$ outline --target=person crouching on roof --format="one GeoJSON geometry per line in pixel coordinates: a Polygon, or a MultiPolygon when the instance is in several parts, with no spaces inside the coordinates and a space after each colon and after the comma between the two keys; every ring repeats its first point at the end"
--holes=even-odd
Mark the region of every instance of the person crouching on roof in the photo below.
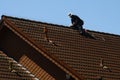
{"type": "Polygon", "coordinates": [[[70,25],[70,28],[77,30],[79,30],[81,34],[84,32],[83,26],[84,22],[84,21],[80,19],[77,15],[74,15],[70,13],[70,14],[67,15],[71,18],[71,21],[72,25],[70,25]]]}

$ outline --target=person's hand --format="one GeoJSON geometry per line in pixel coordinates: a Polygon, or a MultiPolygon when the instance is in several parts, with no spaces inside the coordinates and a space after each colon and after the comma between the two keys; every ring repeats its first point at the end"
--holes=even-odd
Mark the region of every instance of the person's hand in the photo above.
{"type": "Polygon", "coordinates": [[[72,27],[73,25],[71,23],[69,27],[72,27]]]}

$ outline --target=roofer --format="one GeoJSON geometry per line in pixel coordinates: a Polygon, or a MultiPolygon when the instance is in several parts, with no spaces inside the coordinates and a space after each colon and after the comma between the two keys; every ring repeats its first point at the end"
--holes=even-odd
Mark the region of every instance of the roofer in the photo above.
{"type": "Polygon", "coordinates": [[[87,30],[83,29],[83,27],[84,21],[81,19],[76,15],[74,15],[70,13],[70,14],[67,15],[71,18],[71,21],[72,25],[71,23],[70,28],[77,30],[79,30],[80,34],[85,36],[86,37],[93,38],[91,39],[96,39],[94,35],[90,34],[87,30]]]}
{"type": "Polygon", "coordinates": [[[70,14],[67,15],[71,18],[71,22],[72,24],[70,26],[72,29],[79,30],[81,34],[84,32],[83,26],[84,22],[84,21],[80,19],[77,15],[74,15],[70,13],[70,14]]]}

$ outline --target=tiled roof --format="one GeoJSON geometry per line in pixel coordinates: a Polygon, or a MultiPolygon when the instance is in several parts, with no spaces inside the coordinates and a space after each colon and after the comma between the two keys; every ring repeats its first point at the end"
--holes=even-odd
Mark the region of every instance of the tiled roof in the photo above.
{"type": "Polygon", "coordinates": [[[17,62],[12,58],[8,57],[6,54],[1,51],[0,52],[0,80],[39,80],[35,77],[34,76],[34,75],[30,73],[27,69],[17,62]]]}
{"type": "Polygon", "coordinates": [[[68,66],[73,70],[77,72],[75,73],[83,76],[87,79],[95,79],[101,76],[106,80],[120,80],[120,57],[120,45],[119,40],[120,42],[120,36],[118,35],[111,34],[107,33],[92,31],[88,31],[92,34],[94,34],[97,39],[98,40],[87,38],[79,34],[77,30],[75,30],[71,29],[66,26],[52,24],[34,21],[17,18],[16,18],[5,16],[5,18],[18,28],[29,37],[34,40],[36,44],[41,46],[51,55],[55,56],[56,58],[66,64],[64,65],[67,66],[68,66]],[[105,60],[104,61],[103,64],[107,66],[112,70],[110,71],[107,69],[103,69],[100,65],[101,59],[105,60]],[[45,38],[46,34],[44,32],[45,28],[47,28],[47,32],[48,42],[45,38]]]}

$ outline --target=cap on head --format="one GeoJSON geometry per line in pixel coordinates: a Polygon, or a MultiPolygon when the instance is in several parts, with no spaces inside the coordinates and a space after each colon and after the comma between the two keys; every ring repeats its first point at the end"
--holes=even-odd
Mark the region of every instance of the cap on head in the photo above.
{"type": "Polygon", "coordinates": [[[69,13],[68,16],[71,17],[72,15],[72,13],[69,13]]]}

